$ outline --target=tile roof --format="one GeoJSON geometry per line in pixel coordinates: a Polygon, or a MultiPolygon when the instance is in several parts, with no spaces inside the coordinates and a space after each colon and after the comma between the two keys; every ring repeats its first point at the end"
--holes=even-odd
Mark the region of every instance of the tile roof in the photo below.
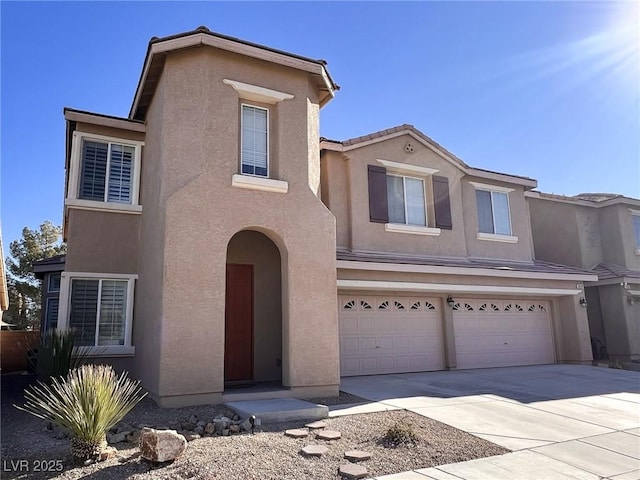
{"type": "Polygon", "coordinates": [[[624,266],[612,263],[608,263],[604,262],[606,263],[601,263],[592,269],[592,272],[598,274],[599,280],[603,280],[626,277],[631,278],[640,278],[640,271],[636,270],[629,269],[624,266]]]}
{"type": "Polygon", "coordinates": [[[337,260],[406,264],[453,267],[476,268],[530,272],[585,275],[593,274],[593,272],[574,267],[535,260],[531,262],[520,262],[511,260],[495,259],[482,259],[463,257],[422,256],[401,254],[386,252],[359,252],[347,250],[337,250],[337,260]]]}

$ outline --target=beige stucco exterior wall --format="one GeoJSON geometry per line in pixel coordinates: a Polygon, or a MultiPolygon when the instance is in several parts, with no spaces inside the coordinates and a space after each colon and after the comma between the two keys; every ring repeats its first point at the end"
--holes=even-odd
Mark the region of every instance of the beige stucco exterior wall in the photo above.
{"type": "MultiPolygon", "coordinates": [[[[163,183],[159,180],[169,159],[162,155],[165,146],[164,135],[167,126],[164,120],[166,97],[165,80],[162,76],[159,81],[154,99],[147,113],[147,126],[144,153],[142,161],[140,193],[140,202],[143,208],[140,223],[140,246],[138,261],[138,278],[136,292],[132,341],[136,349],[134,374],[156,399],[159,390],[160,372],[160,359],[162,354],[163,310],[164,279],[165,275],[164,260],[165,253],[164,244],[165,215],[161,201],[163,183]]],[[[190,319],[186,316],[182,321],[186,322],[190,319]]]]}
{"type": "MultiPolygon", "coordinates": [[[[356,250],[388,252],[423,255],[462,257],[500,258],[524,261],[531,261],[533,247],[523,187],[508,185],[515,189],[509,196],[513,235],[518,237],[518,243],[505,243],[477,239],[478,228],[475,190],[459,167],[407,134],[343,152],[325,151],[323,155],[323,175],[329,185],[323,186],[322,197],[336,217],[338,247],[356,250]],[[369,222],[368,165],[382,166],[377,159],[436,169],[436,175],[449,178],[449,193],[453,226],[451,230],[442,229],[439,236],[427,236],[385,231],[385,224],[369,222]],[[413,147],[413,153],[408,153],[404,147],[409,142],[413,147]]],[[[427,226],[435,228],[432,176],[423,176],[427,201],[427,226]]],[[[494,184],[485,180],[475,178],[480,182],[494,184]]],[[[498,187],[507,185],[495,183],[498,187]]]]}
{"type": "MultiPolygon", "coordinates": [[[[459,189],[462,172],[455,166],[407,134],[398,137],[345,152],[348,184],[348,190],[351,196],[349,203],[350,235],[353,249],[374,251],[451,256],[466,256],[467,252],[464,235],[463,222],[463,207],[459,189]],[[382,166],[376,159],[380,159],[437,169],[436,175],[449,177],[451,211],[453,226],[453,230],[442,230],[439,236],[426,236],[392,232],[386,232],[384,224],[370,222],[368,192],[368,165],[382,166]],[[408,142],[414,147],[414,153],[407,153],[404,148],[408,142]]],[[[430,178],[425,176],[425,184],[427,203],[427,226],[435,226],[433,207],[433,197],[430,178]]],[[[340,232],[339,236],[342,240],[346,236],[340,232]]],[[[337,167],[334,174],[341,174],[337,167]]]]}
{"type": "Polygon", "coordinates": [[[140,216],[136,215],[75,209],[69,209],[66,230],[67,240],[69,248],[66,259],[65,270],[71,272],[122,273],[132,274],[137,272],[138,244],[140,216]]]}
{"type": "Polygon", "coordinates": [[[241,231],[232,238],[228,246],[227,255],[227,264],[248,264],[254,266],[254,289],[253,293],[254,305],[254,381],[280,381],[282,377],[281,361],[282,357],[282,303],[281,261],[279,252],[275,244],[266,235],[253,231],[241,231]]]}
{"type": "Polygon", "coordinates": [[[321,169],[321,197],[323,202],[331,211],[336,219],[336,240],[338,248],[352,248],[350,225],[350,188],[348,164],[347,159],[340,153],[326,150],[322,152],[321,169]]]}
{"type": "Polygon", "coordinates": [[[607,320],[604,325],[607,342],[607,351],[611,358],[640,358],[640,328],[639,324],[640,314],[640,303],[635,302],[632,306],[628,301],[621,285],[603,285],[598,288],[601,301],[603,315],[607,320]]]}
{"type": "Polygon", "coordinates": [[[564,296],[557,299],[555,304],[554,313],[555,323],[560,333],[561,342],[557,351],[557,361],[565,363],[588,363],[592,361],[592,356],[589,327],[587,313],[587,309],[581,306],[579,302],[580,296],[564,296]]]}
{"type": "Polygon", "coordinates": [[[623,204],[617,204],[599,209],[602,245],[605,261],[622,265],[635,270],[640,270],[640,256],[636,252],[636,240],[632,222],[631,213],[628,206],[623,204]]]}
{"type": "Polygon", "coordinates": [[[161,239],[154,242],[158,249],[141,262],[140,283],[154,273],[163,282],[146,288],[142,301],[160,293],[162,308],[142,311],[143,316],[158,324],[158,339],[144,340],[146,352],[155,349],[159,369],[157,390],[153,394],[164,406],[218,400],[223,389],[225,270],[228,241],[241,229],[255,229],[268,235],[280,249],[282,260],[282,324],[283,384],[308,393],[336,393],[339,380],[337,308],[335,290],[335,220],[310,187],[319,177],[318,132],[309,127],[306,120],[317,114],[317,93],[304,73],[206,48],[169,54],[148,116],[147,149],[153,148],[155,170],[144,175],[145,180],[153,178],[159,184],[149,187],[145,198],[157,204],[149,211],[159,213],[159,224],[143,224],[143,239],[157,234],[161,239]],[[231,186],[231,177],[239,171],[239,100],[237,92],[222,82],[226,78],[292,94],[295,98],[278,103],[273,114],[272,154],[277,158],[277,179],[288,181],[289,190],[286,194],[240,189],[231,186]]]}
{"type": "Polygon", "coordinates": [[[532,198],[528,198],[535,255],[536,259],[578,267],[583,267],[581,249],[580,234],[578,230],[575,206],[567,204],[532,198]]]}

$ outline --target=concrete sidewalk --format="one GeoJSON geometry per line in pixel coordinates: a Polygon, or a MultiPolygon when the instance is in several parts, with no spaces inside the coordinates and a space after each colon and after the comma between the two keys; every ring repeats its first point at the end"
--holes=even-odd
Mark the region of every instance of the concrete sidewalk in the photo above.
{"type": "Polygon", "coordinates": [[[590,479],[640,480],[640,374],[636,372],[574,365],[539,366],[342,378],[341,390],[373,400],[372,408],[401,408],[432,418],[510,449],[514,453],[381,477],[377,480],[416,480],[489,479],[493,480],[590,479]]]}

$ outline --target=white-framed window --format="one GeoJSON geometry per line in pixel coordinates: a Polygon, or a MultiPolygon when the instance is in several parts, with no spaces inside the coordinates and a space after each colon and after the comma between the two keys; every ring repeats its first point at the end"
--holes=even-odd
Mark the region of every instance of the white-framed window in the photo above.
{"type": "Polygon", "coordinates": [[[636,253],[640,255],[640,212],[636,213],[632,213],[632,222],[634,230],[635,235],[636,249],[636,253]]]}
{"type": "Polygon", "coordinates": [[[269,113],[268,109],[248,104],[241,104],[241,174],[265,177],[269,177],[269,113]]]}
{"type": "Polygon", "coordinates": [[[134,296],[134,285],[138,275],[63,272],[62,276],[58,325],[60,329],[72,329],[76,335],[76,344],[80,347],[96,347],[95,354],[113,355],[134,353],[131,342],[134,296]]]}
{"type": "Polygon", "coordinates": [[[125,211],[140,211],[139,200],[139,185],[142,142],[91,134],[75,131],[73,137],[69,182],[66,205],[88,208],[101,208],[125,211]]]}
{"type": "Polygon", "coordinates": [[[389,223],[419,226],[427,226],[427,221],[424,180],[421,178],[406,176],[387,174],[387,193],[388,215],[389,223]]]}
{"type": "Polygon", "coordinates": [[[482,237],[482,235],[504,236],[511,237],[512,233],[509,199],[509,193],[515,190],[511,188],[474,182],[468,182],[476,189],[476,198],[478,221],[479,238],[492,239],[491,237],[482,237]]]}
{"type": "Polygon", "coordinates": [[[60,290],[61,274],[62,273],[56,272],[48,274],[48,280],[47,291],[48,293],[57,292],[60,290]]]}

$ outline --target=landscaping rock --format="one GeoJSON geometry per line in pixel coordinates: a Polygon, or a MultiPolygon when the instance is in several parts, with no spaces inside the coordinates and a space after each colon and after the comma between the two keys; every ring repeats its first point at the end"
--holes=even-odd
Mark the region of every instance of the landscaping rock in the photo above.
{"type": "Polygon", "coordinates": [[[350,463],[350,464],[341,465],[338,472],[341,478],[352,479],[359,479],[367,477],[367,469],[363,466],[350,463]]]}
{"type": "Polygon", "coordinates": [[[240,432],[240,426],[236,424],[234,424],[230,426],[230,432],[232,433],[236,433],[236,434],[240,432]]]}
{"type": "Polygon", "coordinates": [[[251,421],[250,423],[249,419],[247,419],[240,423],[240,429],[244,432],[250,432],[252,428],[251,421]]]}
{"type": "Polygon", "coordinates": [[[193,431],[196,427],[197,426],[196,423],[188,421],[186,422],[182,422],[180,425],[180,426],[182,430],[193,431]]]}
{"type": "Polygon", "coordinates": [[[107,434],[107,440],[109,444],[114,444],[118,443],[125,442],[127,435],[131,432],[123,432],[119,433],[107,434]]]}
{"type": "Polygon", "coordinates": [[[230,429],[223,429],[221,433],[222,433],[222,436],[229,436],[230,433],[230,429]]]}
{"type": "Polygon", "coordinates": [[[239,415],[235,414],[234,414],[232,418],[233,421],[237,421],[241,419],[240,418],[239,415]]]}
{"type": "Polygon", "coordinates": [[[326,422],[322,421],[316,421],[307,424],[304,426],[312,430],[322,429],[327,426],[326,422]]]}
{"type": "Polygon", "coordinates": [[[211,435],[215,433],[215,424],[213,423],[207,423],[204,430],[205,430],[205,433],[211,435]]]}
{"type": "Polygon", "coordinates": [[[197,424],[198,420],[198,417],[194,414],[193,416],[192,414],[188,421],[191,423],[196,424],[197,424]]]}
{"type": "Polygon", "coordinates": [[[207,422],[203,420],[200,420],[195,424],[199,427],[204,427],[206,426],[207,422]]]}
{"type": "Polygon", "coordinates": [[[127,442],[133,444],[139,444],[140,432],[140,430],[134,430],[134,431],[128,434],[126,438],[127,442]]]}
{"type": "Polygon", "coordinates": [[[116,457],[117,453],[117,451],[114,447],[108,446],[101,451],[101,452],[99,456],[98,461],[105,461],[116,457]]]}
{"type": "Polygon", "coordinates": [[[204,428],[202,426],[198,426],[192,431],[196,434],[200,436],[203,435],[204,435],[204,428]]]}
{"type": "Polygon", "coordinates": [[[123,424],[118,424],[115,430],[115,433],[119,433],[126,432],[127,434],[133,431],[134,427],[126,423],[121,423],[123,424]]]}
{"type": "Polygon", "coordinates": [[[323,431],[318,431],[316,434],[316,438],[323,440],[336,440],[341,438],[341,433],[337,431],[327,430],[321,430],[323,431]]]}
{"type": "Polygon", "coordinates": [[[306,446],[301,449],[301,453],[302,453],[307,456],[321,456],[326,453],[328,452],[328,448],[324,446],[320,445],[310,445],[306,446]]]}
{"type": "Polygon", "coordinates": [[[154,462],[164,462],[174,460],[182,454],[186,448],[187,442],[184,436],[179,434],[174,430],[157,430],[149,428],[144,428],[141,433],[139,446],[141,455],[144,459],[154,462]]]}
{"type": "Polygon", "coordinates": [[[371,458],[371,454],[367,452],[358,450],[352,450],[350,451],[349,451],[344,454],[346,459],[352,462],[356,462],[369,460],[371,458]]]}
{"type": "Polygon", "coordinates": [[[308,431],[304,429],[291,429],[285,431],[285,435],[289,437],[296,438],[303,438],[308,436],[308,431]]]}

